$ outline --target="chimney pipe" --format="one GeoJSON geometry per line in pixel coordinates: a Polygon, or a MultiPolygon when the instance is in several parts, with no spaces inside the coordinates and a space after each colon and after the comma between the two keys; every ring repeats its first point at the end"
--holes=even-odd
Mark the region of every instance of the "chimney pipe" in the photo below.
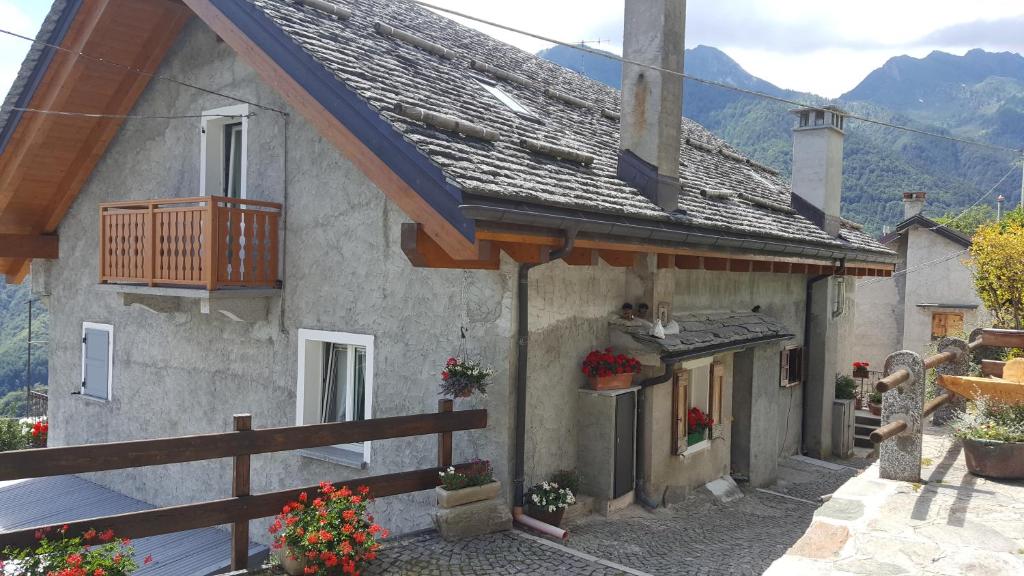
{"type": "Polygon", "coordinates": [[[904,215],[904,220],[908,219],[922,212],[925,204],[926,192],[907,192],[903,193],[904,215]]]}
{"type": "MultiPolygon", "coordinates": [[[[683,97],[681,77],[624,62],[622,69],[622,96],[620,114],[620,152],[617,171],[620,179],[636,187],[649,199],[668,213],[678,209],[681,122],[683,97]]],[[[625,0],[623,54],[624,59],[682,74],[683,68],[686,1],[682,0],[625,0]]]]}
{"type": "Polygon", "coordinates": [[[793,130],[792,189],[795,209],[834,237],[838,236],[841,221],[840,216],[842,185],[844,130],[845,113],[836,107],[828,106],[821,108],[802,108],[791,111],[798,117],[798,124],[793,130]]]}

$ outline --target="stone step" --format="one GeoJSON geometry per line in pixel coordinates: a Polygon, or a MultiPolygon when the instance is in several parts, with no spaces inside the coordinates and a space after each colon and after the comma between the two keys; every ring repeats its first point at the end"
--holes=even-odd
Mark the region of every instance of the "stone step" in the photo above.
{"type": "Polygon", "coordinates": [[[861,425],[859,424],[855,426],[855,435],[858,435],[866,437],[872,432],[878,428],[878,426],[861,425]]]}
{"type": "Polygon", "coordinates": [[[855,420],[855,424],[872,425],[870,426],[880,427],[882,418],[868,414],[864,415],[865,414],[857,413],[855,420]]]}

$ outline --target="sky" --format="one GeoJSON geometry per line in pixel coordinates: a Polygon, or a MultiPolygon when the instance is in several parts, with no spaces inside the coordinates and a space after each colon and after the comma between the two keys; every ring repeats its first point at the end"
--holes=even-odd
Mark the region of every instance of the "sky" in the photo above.
{"type": "MultiPolygon", "coordinates": [[[[860,80],[894,56],[905,54],[921,58],[935,49],[960,55],[972,48],[1024,53],[1024,1],[1011,0],[860,0],[855,2],[830,0],[688,0],[686,46],[704,44],[722,49],[749,72],[781,87],[834,98],[853,88],[860,80]]],[[[567,42],[600,41],[589,45],[621,54],[623,0],[429,0],[438,5],[567,42]]],[[[0,0],[0,27],[34,37],[49,5],[49,0],[0,0]]],[[[5,94],[19,67],[29,43],[0,36],[0,93],[5,94]]],[[[548,43],[493,28],[466,22],[493,36],[532,52],[548,47],[548,43]]]]}

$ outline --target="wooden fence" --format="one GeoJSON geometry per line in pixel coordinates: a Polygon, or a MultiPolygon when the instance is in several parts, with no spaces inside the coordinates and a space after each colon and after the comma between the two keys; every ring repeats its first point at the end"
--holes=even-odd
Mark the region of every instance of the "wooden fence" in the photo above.
{"type": "Polygon", "coordinates": [[[278,280],[278,252],[281,205],[277,203],[212,196],[204,197],[106,203],[100,205],[100,282],[199,287],[213,290],[225,287],[274,287],[278,280]]]}
{"type": "Polygon", "coordinates": [[[286,503],[296,500],[301,492],[316,492],[320,487],[316,485],[254,495],[250,494],[250,455],[349,443],[436,434],[438,438],[437,467],[347,480],[334,483],[339,487],[344,484],[369,486],[373,497],[384,497],[430,489],[439,484],[439,472],[452,464],[452,432],[487,428],[487,410],[452,411],[452,400],[440,400],[438,413],[373,419],[364,421],[259,429],[252,429],[251,415],[237,415],[234,419],[235,430],[231,432],[146,440],[25,450],[0,453],[0,481],[84,473],[225,458],[234,458],[232,492],[230,498],[40,526],[0,533],[0,550],[8,546],[26,547],[36,543],[36,530],[68,525],[68,534],[79,535],[90,529],[101,531],[111,528],[118,537],[138,538],[226,524],[232,524],[232,569],[244,569],[248,559],[248,524],[250,520],[277,515],[286,503]]]}

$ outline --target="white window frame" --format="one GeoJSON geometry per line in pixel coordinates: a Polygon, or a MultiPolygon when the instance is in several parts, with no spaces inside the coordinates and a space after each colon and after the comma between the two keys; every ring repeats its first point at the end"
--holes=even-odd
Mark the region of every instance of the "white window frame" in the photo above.
{"type": "MultiPolygon", "coordinates": [[[[304,406],[306,383],[306,350],[308,342],[317,342],[338,344],[362,347],[366,352],[366,358],[364,412],[364,417],[367,421],[372,418],[373,384],[374,350],[374,337],[369,335],[308,329],[298,329],[298,376],[296,386],[296,425],[300,426],[304,424],[304,406]]],[[[339,449],[357,453],[361,450],[363,463],[370,463],[371,442],[365,440],[360,448],[359,444],[344,444],[334,446],[339,449]]],[[[352,408],[351,386],[346,399],[346,411],[350,413],[352,408]]]]}
{"type": "Polygon", "coordinates": [[[242,136],[240,197],[244,199],[248,198],[247,193],[248,124],[249,108],[247,103],[203,111],[201,121],[200,170],[200,196],[215,196],[221,194],[221,176],[223,172],[223,126],[236,123],[240,119],[242,126],[242,136]],[[213,169],[216,176],[214,185],[207,186],[213,169]],[[211,165],[210,156],[216,151],[216,165],[211,165]],[[208,140],[216,143],[211,151],[208,140]]]}
{"type": "Polygon", "coordinates": [[[82,339],[80,359],[81,365],[81,382],[85,383],[86,375],[86,345],[85,338],[87,329],[100,330],[108,333],[107,393],[106,398],[101,398],[87,394],[85,385],[80,386],[80,395],[91,400],[99,402],[108,402],[112,401],[113,357],[114,343],[113,326],[110,324],[87,322],[83,322],[81,334],[82,339]]]}

